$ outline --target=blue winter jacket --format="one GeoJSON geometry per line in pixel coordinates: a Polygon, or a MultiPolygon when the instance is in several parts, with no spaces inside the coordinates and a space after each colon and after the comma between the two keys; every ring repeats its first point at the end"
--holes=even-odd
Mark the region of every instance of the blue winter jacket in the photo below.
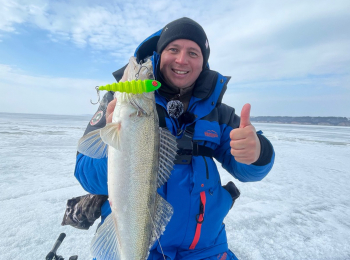
{"type": "MultiPolygon", "coordinates": [[[[159,194],[163,196],[174,208],[174,214],[160,240],[165,254],[171,255],[175,248],[182,250],[198,250],[197,258],[201,258],[201,249],[206,255],[222,253],[228,250],[224,220],[232,205],[232,198],[230,193],[222,187],[220,176],[215,163],[214,158],[232,175],[240,181],[245,182],[260,181],[267,175],[274,163],[274,153],[271,143],[259,132],[257,133],[262,147],[260,158],[254,164],[248,165],[237,162],[230,152],[230,139],[229,134],[232,129],[239,127],[240,119],[233,108],[221,103],[229,78],[207,68],[203,70],[196,82],[188,108],[188,111],[195,115],[195,125],[193,141],[210,148],[214,151],[213,157],[201,156],[193,156],[191,164],[176,164],[170,178],[167,183],[158,189],[159,194]],[[198,217],[203,210],[204,202],[204,219],[198,232],[199,221],[198,217]]],[[[75,171],[75,175],[85,190],[93,194],[108,195],[107,184],[107,158],[99,159],[93,159],[78,153],[75,171]]],[[[159,61],[159,54],[153,53],[159,31],[145,40],[136,50],[135,55],[139,60],[151,55],[154,68],[154,73],[157,79],[157,68],[159,61]]],[[[156,102],[165,112],[165,124],[174,136],[181,137],[183,132],[189,124],[184,124],[180,126],[178,120],[168,116],[166,109],[167,100],[156,91],[156,102]]],[[[108,92],[105,96],[100,106],[99,110],[91,121],[86,132],[105,126],[105,119],[96,115],[102,112],[112,98],[112,93],[108,92]]],[[[102,207],[102,221],[111,211],[108,201],[102,207]]],[[[117,79],[121,77],[123,69],[114,74],[117,79]]],[[[159,247],[157,242],[152,249],[159,247]]]]}

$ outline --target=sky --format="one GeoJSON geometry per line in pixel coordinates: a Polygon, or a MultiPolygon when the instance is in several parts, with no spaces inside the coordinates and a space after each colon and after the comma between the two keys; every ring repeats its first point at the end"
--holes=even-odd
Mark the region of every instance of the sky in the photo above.
{"type": "Polygon", "coordinates": [[[147,37],[165,26],[169,22],[182,17],[189,17],[201,24],[207,34],[211,51],[209,62],[211,69],[231,78],[223,101],[236,109],[238,115],[245,103],[251,103],[251,116],[335,116],[350,117],[350,0],[317,1],[309,0],[280,1],[276,0],[182,1],[137,1],[95,1],[83,0],[79,1],[43,0],[20,1],[0,0],[0,112],[78,115],[83,114],[93,114],[98,108],[90,103],[90,99],[97,101],[95,86],[115,82],[112,73],[126,64],[139,44],[147,37]]]}

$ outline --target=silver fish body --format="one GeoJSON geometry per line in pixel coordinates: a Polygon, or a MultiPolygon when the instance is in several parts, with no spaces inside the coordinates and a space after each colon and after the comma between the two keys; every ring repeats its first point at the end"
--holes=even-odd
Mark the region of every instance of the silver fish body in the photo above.
{"type": "MultiPolygon", "coordinates": [[[[138,94],[132,94],[116,92],[117,103],[113,115],[112,123],[108,124],[102,129],[91,132],[80,139],[77,151],[94,158],[102,158],[108,155],[108,186],[109,200],[112,212],[105,220],[96,233],[91,244],[92,255],[98,260],[142,260],[147,259],[150,248],[163,232],[173,213],[173,207],[157,193],[157,188],[163,185],[170,176],[176,154],[176,139],[168,130],[159,128],[154,92],[138,94]]],[[[136,72],[142,76],[142,69],[148,66],[137,64],[134,58],[132,58],[123,76],[124,80],[131,80],[136,72]]]]}
{"type": "Polygon", "coordinates": [[[119,124],[119,149],[110,146],[108,152],[108,190],[113,219],[115,223],[117,233],[117,237],[120,244],[119,254],[121,259],[145,259],[149,249],[153,226],[152,222],[154,217],[156,201],[159,137],[158,117],[155,110],[154,93],[136,95],[130,94],[120,93],[117,96],[117,105],[114,112],[112,122],[119,124]],[[136,107],[130,103],[128,95],[133,95],[133,102],[140,103],[140,99],[144,99],[142,103],[147,106],[149,114],[138,112],[136,107]]]}

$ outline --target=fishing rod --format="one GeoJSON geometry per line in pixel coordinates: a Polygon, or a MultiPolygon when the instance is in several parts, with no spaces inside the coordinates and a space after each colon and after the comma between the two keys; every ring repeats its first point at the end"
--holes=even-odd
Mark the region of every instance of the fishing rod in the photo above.
{"type": "MultiPolygon", "coordinates": [[[[57,250],[60,246],[66,236],[66,234],[65,233],[61,233],[55,243],[53,247],[46,257],[45,260],[63,260],[65,259],[61,256],[56,254],[57,250]]],[[[78,256],[76,255],[69,257],[69,260],[77,260],[78,258],[78,256]]]]}

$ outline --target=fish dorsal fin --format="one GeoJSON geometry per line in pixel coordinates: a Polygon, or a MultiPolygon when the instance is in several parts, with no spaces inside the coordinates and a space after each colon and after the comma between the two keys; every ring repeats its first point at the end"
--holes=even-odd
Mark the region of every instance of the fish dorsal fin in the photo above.
{"type": "Polygon", "coordinates": [[[113,219],[112,214],[109,214],[103,223],[98,229],[91,243],[91,252],[95,260],[109,260],[113,259],[116,260],[120,260],[119,247],[118,240],[116,234],[117,234],[114,223],[113,219]]]}
{"type": "Polygon", "coordinates": [[[99,129],[92,131],[85,135],[79,140],[77,149],[79,153],[81,153],[90,157],[98,159],[102,158],[107,157],[108,150],[108,146],[102,141],[100,134],[100,129],[99,129]]]}
{"type": "Polygon", "coordinates": [[[177,145],[176,138],[171,134],[169,130],[165,128],[159,127],[160,138],[159,155],[159,159],[158,182],[158,187],[162,186],[169,179],[172,169],[173,171],[174,162],[177,150],[177,145]]]}
{"type": "Polygon", "coordinates": [[[158,194],[156,196],[156,207],[155,214],[153,220],[153,227],[152,234],[149,246],[150,249],[156,241],[158,240],[163,233],[173,214],[173,208],[170,203],[169,203],[158,194]]]}

